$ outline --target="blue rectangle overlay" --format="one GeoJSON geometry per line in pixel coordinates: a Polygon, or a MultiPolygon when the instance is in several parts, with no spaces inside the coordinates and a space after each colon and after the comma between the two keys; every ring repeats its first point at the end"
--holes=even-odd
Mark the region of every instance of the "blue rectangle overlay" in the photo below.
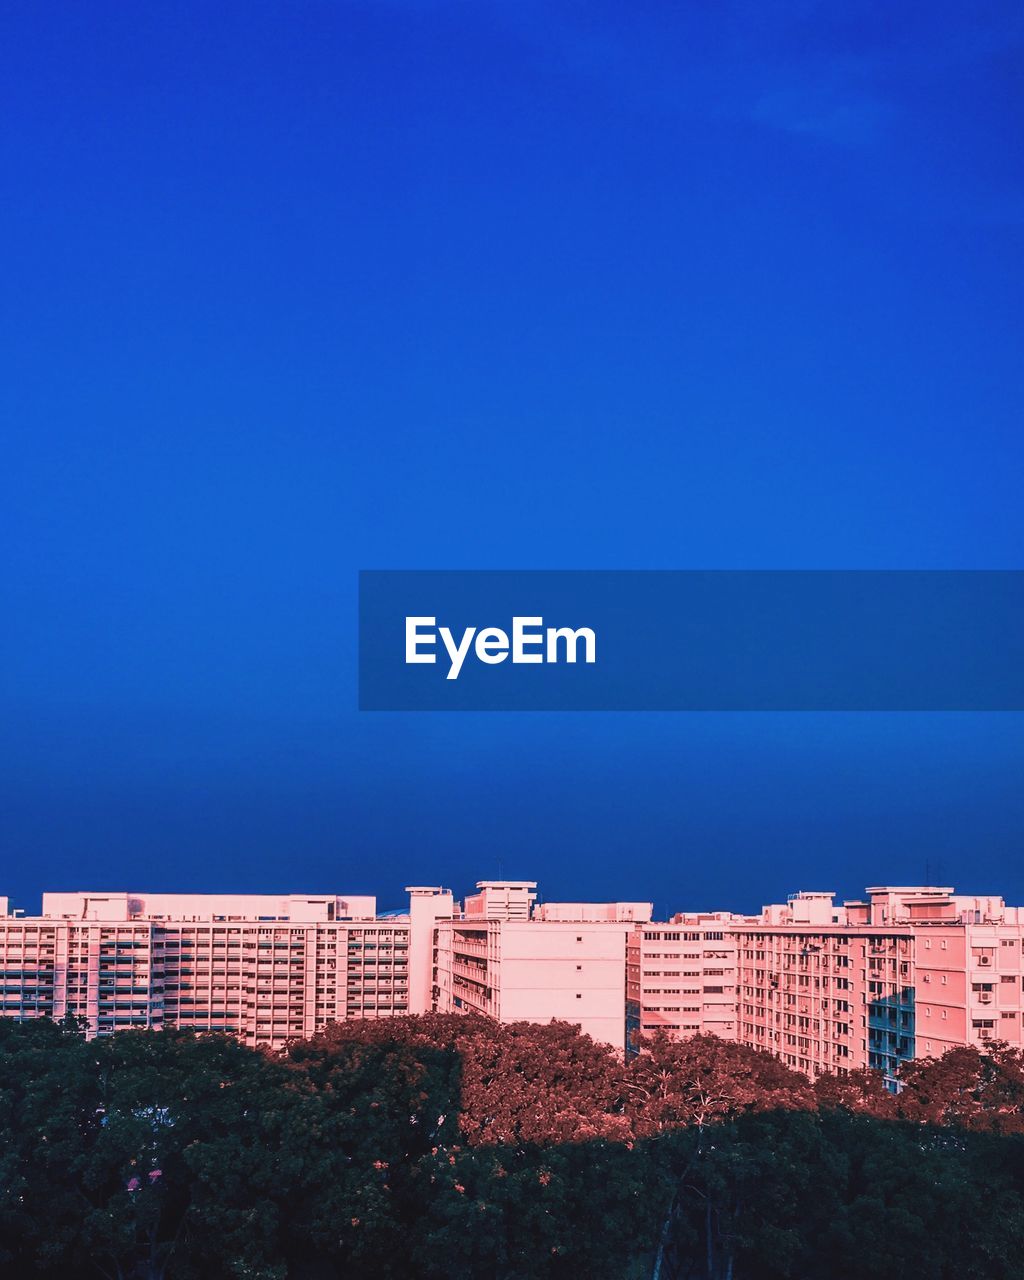
{"type": "Polygon", "coordinates": [[[618,710],[988,711],[1024,709],[1024,571],[365,571],[360,574],[359,697],[362,710],[618,710]]]}

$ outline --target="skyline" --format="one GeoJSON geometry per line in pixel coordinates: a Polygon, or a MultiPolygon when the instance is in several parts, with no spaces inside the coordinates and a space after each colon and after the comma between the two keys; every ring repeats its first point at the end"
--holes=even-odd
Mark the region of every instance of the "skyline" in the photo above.
{"type": "MultiPolygon", "coordinates": [[[[1011,907],[1013,901],[992,887],[981,890],[972,885],[955,885],[944,882],[940,875],[932,875],[912,884],[888,880],[863,884],[856,892],[847,893],[817,883],[785,888],[762,901],[755,910],[738,909],[733,902],[696,902],[659,911],[656,903],[641,895],[613,900],[577,895],[571,900],[545,892],[544,883],[533,878],[497,876],[473,881],[471,885],[434,883],[429,876],[401,890],[405,898],[413,891],[451,895],[456,905],[474,896],[470,891],[500,884],[531,889],[530,904],[539,910],[547,906],[650,907],[650,922],[669,923],[675,916],[728,914],[753,918],[772,908],[779,908],[796,899],[829,897],[842,907],[863,905],[866,894],[877,892],[930,891],[980,900],[997,900],[1011,907]]],[[[408,910],[380,900],[376,893],[346,893],[339,896],[338,886],[267,886],[238,893],[235,887],[224,886],[201,890],[146,886],[130,889],[123,885],[101,885],[90,889],[80,884],[41,890],[39,913],[31,910],[9,894],[0,894],[0,906],[10,914],[30,918],[44,918],[52,913],[47,910],[47,897],[58,906],[65,900],[79,898],[128,902],[137,897],[143,902],[154,899],[211,905],[215,899],[234,899],[268,907],[275,899],[285,909],[295,902],[353,901],[360,909],[352,913],[352,919],[389,919],[400,917],[408,910]]]]}
{"type": "Polygon", "coordinates": [[[800,891],[751,915],[706,909],[653,920],[650,902],[539,902],[534,880],[483,880],[461,902],[439,885],[408,886],[408,909],[380,914],[374,897],[348,894],[272,895],[77,891],[45,893],[40,916],[14,914],[0,896],[0,1005],[5,1016],[19,1021],[79,1019],[88,1038],[133,1028],[228,1032],[251,1046],[275,1049],[341,1022],[432,1013],[482,1015],[499,1023],[566,1023],[627,1057],[641,1048],[640,1037],[663,1031],[677,1041],[704,1034],[768,1051],[809,1077],[869,1067],[879,1070],[894,1093],[908,1062],[994,1041],[1020,1046],[1024,1032],[1024,910],[997,896],[970,896],[937,886],[869,886],[857,900],[836,903],[833,892],[800,891]]]}
{"type": "Polygon", "coordinates": [[[1019,135],[1024,18],[1011,4],[912,7],[726,4],[714,10],[394,2],[280,10],[270,4],[113,13],[9,7],[0,19],[5,270],[0,488],[0,888],[18,902],[37,899],[45,881],[259,890],[286,860],[292,886],[344,884],[393,901],[431,865],[455,888],[488,874],[535,874],[556,899],[584,880],[599,901],[627,897],[637,883],[662,912],[713,903],[753,912],[783,883],[853,896],[864,883],[938,881],[1024,903],[1024,718],[1017,714],[360,714],[356,709],[356,573],[369,568],[1019,568],[1024,547],[1022,326],[1024,191],[1019,135]]]}

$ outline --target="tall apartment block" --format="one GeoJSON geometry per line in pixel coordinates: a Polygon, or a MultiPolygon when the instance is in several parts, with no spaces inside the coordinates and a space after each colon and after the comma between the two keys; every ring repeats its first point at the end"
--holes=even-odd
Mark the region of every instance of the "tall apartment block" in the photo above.
{"type": "MultiPolygon", "coordinates": [[[[0,1013],[21,1018],[74,1016],[83,1019],[90,1034],[103,1035],[125,1028],[174,1026],[230,1032],[252,1046],[277,1047],[293,1036],[309,1036],[337,1018],[389,1016],[428,1008],[427,983],[410,975],[410,952],[428,954],[434,916],[427,911],[397,919],[378,918],[373,897],[197,895],[126,893],[46,893],[41,916],[28,919],[6,912],[0,919],[0,1013]]],[[[429,899],[450,913],[451,895],[429,899]]]]}
{"type": "Polygon", "coordinates": [[[882,1071],[892,1086],[901,1061],[939,1055],[955,1045],[977,1045],[994,1038],[1020,1046],[1024,973],[1024,911],[1006,906],[1001,898],[956,896],[950,887],[869,887],[866,899],[836,906],[830,893],[798,893],[784,905],[765,907],[759,918],[732,926],[739,950],[739,1040],[769,1051],[808,1075],[868,1066],[882,1071]]]}

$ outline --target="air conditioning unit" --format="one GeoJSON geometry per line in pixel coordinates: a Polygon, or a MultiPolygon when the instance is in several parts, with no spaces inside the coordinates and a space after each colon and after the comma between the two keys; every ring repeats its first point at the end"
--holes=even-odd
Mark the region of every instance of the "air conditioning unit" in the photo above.
{"type": "Polygon", "coordinates": [[[991,957],[983,955],[978,957],[978,964],[981,966],[991,966],[991,957]]]}
{"type": "Polygon", "coordinates": [[[988,992],[978,993],[978,998],[981,1003],[987,1004],[991,1003],[993,998],[992,993],[988,992]]]}

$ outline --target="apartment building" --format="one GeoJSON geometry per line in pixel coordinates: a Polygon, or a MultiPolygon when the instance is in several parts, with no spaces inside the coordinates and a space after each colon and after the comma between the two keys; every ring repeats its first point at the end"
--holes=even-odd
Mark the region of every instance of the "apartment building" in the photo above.
{"type": "Polygon", "coordinates": [[[995,897],[958,896],[951,887],[869,887],[864,899],[837,903],[832,892],[802,891],[749,917],[728,912],[680,913],[665,923],[651,921],[651,903],[538,902],[536,881],[483,880],[461,906],[440,886],[410,886],[408,909],[378,915],[374,897],[353,895],[199,895],[82,892],[44,894],[40,916],[25,917],[0,896],[0,1017],[83,1018],[90,1036],[127,1028],[176,1026],[230,1032],[254,1047],[277,1048],[293,1037],[312,1035],[335,1019],[474,1010],[504,1022],[565,1020],[619,1051],[658,1029],[678,1038],[708,1032],[765,1050],[811,1076],[863,1067],[877,1068],[894,1088],[901,1064],[917,1056],[937,1056],[951,1047],[997,1040],[1024,1045],[1024,912],[995,897]]]}
{"type": "Polygon", "coordinates": [[[3,1014],[19,1017],[83,1018],[89,1035],[105,1035],[124,1028],[177,1026],[230,1032],[252,1046],[278,1047],[291,1037],[311,1035],[332,1020],[352,1016],[377,1017],[406,1012],[410,1006],[410,920],[377,919],[373,897],[149,894],[131,893],[47,893],[40,917],[0,916],[0,986],[3,1014]]]}
{"type": "Polygon", "coordinates": [[[626,941],[638,918],[650,918],[651,904],[611,904],[559,903],[532,910],[536,882],[482,881],[477,886],[479,892],[466,900],[462,916],[435,923],[433,1007],[440,1012],[476,1011],[503,1022],[564,1020],[578,1025],[586,1034],[621,1051],[625,1048],[626,941]]]}
{"type": "MultiPolygon", "coordinates": [[[[845,1072],[868,1064],[866,954],[861,954],[868,941],[852,936],[844,909],[834,907],[834,894],[801,892],[790,897],[786,905],[766,906],[757,920],[735,925],[739,962],[738,1038],[742,1042],[772,1053],[790,1066],[812,1076],[827,1071],[845,1072]]],[[[899,938],[885,934],[886,956],[873,956],[871,966],[879,986],[900,976],[895,969],[899,938]]]]}
{"type": "Polygon", "coordinates": [[[1001,898],[957,896],[951,888],[927,886],[895,887],[869,887],[866,900],[835,905],[831,893],[798,893],[784,905],[767,906],[755,921],[734,925],[740,955],[739,1040],[769,1051],[808,1075],[866,1067],[877,1068],[894,1088],[901,1064],[918,1056],[936,1056],[956,1045],[980,1044],[991,1038],[1021,1044],[1024,921],[1020,909],[1006,907],[1001,898]]]}
{"type": "Polygon", "coordinates": [[[409,910],[378,916],[374,897],[323,895],[197,895],[85,892],[44,894],[41,915],[30,918],[11,913],[6,898],[0,900],[0,1014],[20,1018],[74,1016],[83,1019],[90,1037],[129,1028],[181,1027],[228,1032],[255,1047],[278,1048],[292,1037],[311,1036],[335,1019],[475,1009],[505,1021],[566,1019],[618,1049],[624,1044],[625,938],[635,921],[650,917],[650,904],[550,903],[533,918],[536,882],[488,880],[457,912],[451,892],[438,886],[409,886],[409,910]]]}
{"type": "Polygon", "coordinates": [[[673,1037],[684,1037],[707,1032],[729,1040],[737,1037],[738,947],[732,925],[743,918],[727,912],[676,914],[668,924],[646,922],[636,927],[627,938],[626,961],[626,999],[627,1043],[634,1048],[639,1042],[638,1037],[662,1031],[673,1037]]]}
{"type": "MultiPolygon", "coordinates": [[[[876,930],[889,924],[902,923],[913,932],[910,991],[900,990],[903,1005],[912,1009],[913,1056],[938,1056],[951,1047],[997,1039],[1021,1046],[1024,985],[1024,909],[1006,906],[1001,897],[956,895],[950,888],[895,889],[879,887],[867,889],[867,901],[845,903],[849,919],[863,929],[876,930]]],[[[868,991],[875,1023],[878,1019],[878,991],[868,991]]]]}

